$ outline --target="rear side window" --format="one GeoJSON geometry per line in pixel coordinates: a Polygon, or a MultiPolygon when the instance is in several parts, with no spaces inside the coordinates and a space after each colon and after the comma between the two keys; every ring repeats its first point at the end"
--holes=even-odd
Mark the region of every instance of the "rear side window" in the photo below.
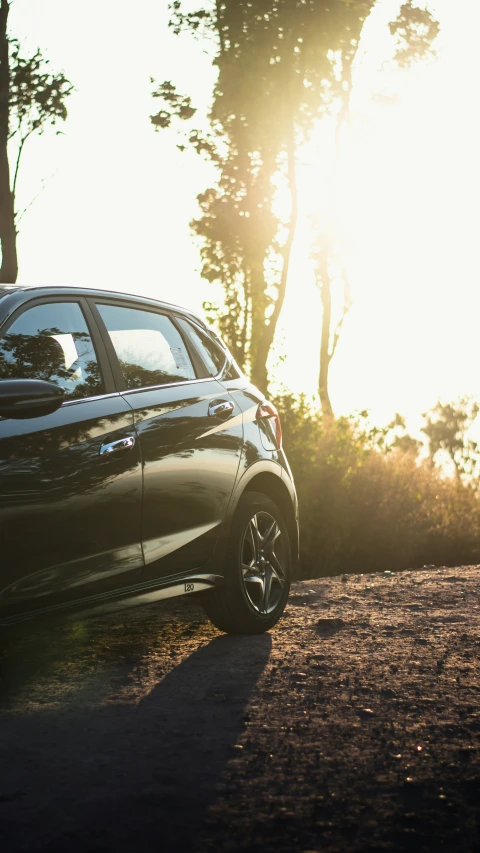
{"type": "Polygon", "coordinates": [[[191,323],[183,318],[178,319],[183,328],[187,328],[187,333],[192,337],[195,345],[198,350],[207,369],[212,376],[218,375],[224,366],[227,359],[226,352],[218,345],[213,342],[210,338],[191,323]]]}
{"type": "Polygon", "coordinates": [[[150,387],[182,381],[194,380],[196,376],[185,343],[171,320],[168,316],[140,309],[106,304],[96,304],[108,332],[117,356],[128,389],[150,387]]]}
{"type": "Polygon", "coordinates": [[[18,378],[39,379],[53,382],[64,389],[66,399],[76,399],[103,394],[105,390],[94,347],[85,318],[79,304],[72,302],[52,302],[33,306],[23,312],[0,338],[0,379],[14,379],[18,378]]]}

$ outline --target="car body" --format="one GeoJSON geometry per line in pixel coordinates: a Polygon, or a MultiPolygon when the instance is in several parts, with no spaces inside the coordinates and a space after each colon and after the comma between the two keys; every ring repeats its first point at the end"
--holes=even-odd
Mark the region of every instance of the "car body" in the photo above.
{"type": "Polygon", "coordinates": [[[289,573],[294,569],[298,553],[298,509],[292,476],[282,446],[276,439],[274,409],[261,410],[266,398],[242,373],[218,337],[195,314],[171,304],[127,294],[89,288],[0,286],[0,523],[0,626],[34,618],[76,615],[88,611],[98,613],[187,593],[213,593],[228,577],[228,551],[233,522],[247,492],[268,497],[281,512],[291,554],[289,573]],[[27,390],[36,384],[63,399],[30,411],[27,390]],[[18,388],[26,389],[19,403],[18,388]]]}

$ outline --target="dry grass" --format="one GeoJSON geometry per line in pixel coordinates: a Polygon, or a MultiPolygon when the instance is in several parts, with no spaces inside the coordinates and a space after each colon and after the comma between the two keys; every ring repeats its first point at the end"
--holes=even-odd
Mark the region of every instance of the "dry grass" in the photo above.
{"type": "Polygon", "coordinates": [[[480,503],[478,494],[471,486],[444,476],[427,461],[421,461],[412,453],[390,448],[361,431],[353,420],[341,419],[327,425],[301,401],[285,396],[278,402],[284,429],[284,445],[294,474],[300,505],[301,535],[301,572],[303,577],[311,577],[314,566],[315,576],[351,572],[367,572],[388,568],[392,570],[421,567],[428,564],[443,565],[473,564],[480,561],[480,503]]]}

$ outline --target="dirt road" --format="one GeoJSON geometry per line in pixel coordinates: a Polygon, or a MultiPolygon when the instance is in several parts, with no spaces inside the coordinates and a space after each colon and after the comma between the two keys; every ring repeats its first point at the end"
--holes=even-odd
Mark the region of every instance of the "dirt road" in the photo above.
{"type": "Polygon", "coordinates": [[[114,851],[118,853],[245,851],[292,853],[310,851],[480,851],[480,642],[480,566],[306,581],[295,585],[285,619],[269,634],[257,637],[224,637],[206,622],[196,600],[180,599],[102,619],[39,631],[25,639],[9,638],[1,653],[0,724],[0,842],[5,853],[23,851],[55,853],[114,851]]]}

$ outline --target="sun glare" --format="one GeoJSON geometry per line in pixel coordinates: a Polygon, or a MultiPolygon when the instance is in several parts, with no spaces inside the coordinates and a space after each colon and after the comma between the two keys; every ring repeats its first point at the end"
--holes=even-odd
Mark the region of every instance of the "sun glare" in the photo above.
{"type": "Polygon", "coordinates": [[[480,136],[471,112],[474,82],[462,74],[466,35],[450,25],[439,42],[437,58],[403,72],[380,60],[382,39],[387,47],[386,6],[364,36],[375,42],[377,58],[369,48],[356,70],[350,122],[342,136],[335,207],[328,196],[331,177],[333,124],[322,120],[297,170],[301,215],[292,262],[290,280],[276,356],[286,356],[279,372],[285,384],[301,381],[305,393],[315,392],[319,362],[318,343],[322,307],[310,257],[312,215],[334,234],[349,278],[353,301],[331,369],[334,409],[341,414],[368,407],[377,420],[389,419],[397,410],[415,420],[440,397],[453,398],[462,393],[476,393],[476,315],[480,306],[474,211],[479,188],[477,148],[480,136]]]}
{"type": "MultiPolygon", "coordinates": [[[[480,28],[480,8],[476,0],[437,0],[430,7],[441,23],[436,59],[402,72],[391,65],[392,44],[387,25],[399,8],[396,0],[378,2],[364,29],[363,45],[355,71],[350,124],[343,134],[335,217],[329,203],[333,152],[331,123],[324,119],[298,160],[300,219],[292,256],[286,298],[271,359],[278,382],[313,395],[317,386],[321,305],[311,259],[311,216],[334,231],[349,278],[353,302],[330,370],[332,402],[338,415],[369,407],[375,420],[386,420],[397,410],[414,418],[441,398],[476,392],[477,328],[480,295],[477,251],[480,131],[473,108],[478,96],[469,57],[476,55],[476,35],[480,28]]],[[[85,65],[82,46],[90,28],[81,3],[72,4],[78,26],[67,32],[61,21],[62,0],[45,0],[40,16],[35,0],[26,0],[12,8],[12,23],[33,46],[41,39],[53,64],[67,68],[75,85],[65,137],[51,140],[46,133],[25,156],[21,200],[30,203],[30,192],[47,175],[47,186],[20,224],[21,282],[84,283],[88,281],[180,302],[200,311],[203,299],[216,301],[222,290],[201,280],[198,251],[187,224],[197,214],[196,195],[214,182],[216,176],[198,157],[177,152],[174,135],[152,134],[148,118],[151,106],[149,75],[163,80],[168,74],[206,110],[215,74],[208,57],[193,45],[187,61],[167,27],[167,10],[146,2],[135,19],[136,33],[131,35],[126,21],[118,19],[115,43],[117,84],[106,100],[98,83],[103,71],[101,50],[85,65]],[[136,52],[129,71],[121,64],[124,43],[136,52]],[[128,103],[128,118],[119,134],[118,121],[128,103]],[[156,33],[165,30],[165,46],[160,51],[156,33]]],[[[107,3],[96,24],[99,45],[109,32],[111,4],[107,3]]],[[[288,213],[289,193],[283,192],[278,203],[288,213]]]]}

